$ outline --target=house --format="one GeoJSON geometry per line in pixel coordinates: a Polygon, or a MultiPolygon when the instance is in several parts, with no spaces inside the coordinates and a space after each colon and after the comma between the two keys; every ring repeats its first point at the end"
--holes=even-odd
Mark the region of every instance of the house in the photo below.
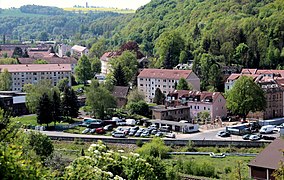
{"type": "Polygon", "coordinates": [[[228,117],[227,116],[226,100],[222,93],[218,92],[203,92],[199,91],[179,90],[174,90],[173,92],[169,93],[166,97],[166,104],[169,106],[177,106],[181,105],[190,107],[191,111],[190,112],[190,118],[194,118],[198,117],[198,113],[203,112],[209,112],[211,120],[218,118],[228,117]]]}
{"type": "Polygon", "coordinates": [[[110,73],[110,65],[109,63],[111,58],[113,58],[118,56],[118,53],[116,52],[107,52],[103,54],[100,59],[101,63],[101,74],[105,75],[110,73]]]}
{"type": "Polygon", "coordinates": [[[86,47],[77,45],[74,45],[71,49],[71,56],[72,56],[78,59],[84,55],[88,56],[89,51],[86,47]]]}
{"type": "Polygon", "coordinates": [[[0,72],[3,72],[6,68],[12,77],[12,85],[11,89],[14,91],[22,91],[24,85],[27,84],[35,84],[41,80],[50,80],[52,84],[52,85],[56,86],[60,80],[64,79],[65,78],[69,79],[69,84],[71,87],[71,68],[70,64],[15,64],[11,65],[0,65],[0,72]]]}
{"type": "Polygon", "coordinates": [[[125,106],[127,102],[127,96],[129,92],[129,88],[128,86],[124,87],[126,86],[114,86],[114,88],[112,92],[112,94],[116,99],[117,108],[118,106],[119,108],[125,106]]]}
{"type": "Polygon", "coordinates": [[[275,170],[278,169],[281,161],[284,162],[284,139],[276,139],[271,143],[252,160],[250,162],[248,165],[250,170],[250,175],[251,179],[264,180],[273,180],[275,179],[272,175],[275,170]]]}
{"type": "Polygon", "coordinates": [[[56,47],[58,47],[58,56],[62,58],[62,57],[67,56],[67,52],[70,52],[71,54],[71,46],[64,44],[60,44],[56,47]]]}
{"type": "Polygon", "coordinates": [[[284,115],[284,100],[283,96],[284,90],[283,88],[284,84],[284,70],[269,70],[247,69],[242,69],[241,73],[239,74],[231,74],[227,80],[225,84],[225,91],[227,91],[231,89],[238,78],[242,76],[247,76],[252,77],[256,84],[258,84],[262,89],[265,93],[265,97],[266,99],[267,105],[265,110],[261,112],[249,113],[247,117],[251,118],[262,119],[270,119],[274,118],[283,117],[284,115]]]}
{"type": "Polygon", "coordinates": [[[187,82],[191,84],[195,90],[200,90],[200,80],[195,73],[191,70],[180,70],[160,69],[143,69],[138,76],[137,79],[138,90],[139,90],[145,94],[146,100],[146,101],[151,102],[152,102],[155,96],[155,90],[158,88],[166,95],[171,92],[175,89],[175,86],[178,82],[180,78],[185,78],[187,82]]]}
{"type": "Polygon", "coordinates": [[[161,105],[157,106],[156,106],[151,109],[152,111],[152,118],[155,119],[166,120],[175,121],[186,120],[190,120],[190,107],[186,106],[181,106],[169,107],[161,105]]]}

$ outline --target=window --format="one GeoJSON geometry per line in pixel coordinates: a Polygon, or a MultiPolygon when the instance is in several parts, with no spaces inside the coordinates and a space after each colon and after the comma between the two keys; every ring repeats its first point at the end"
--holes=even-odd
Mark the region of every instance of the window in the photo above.
{"type": "Polygon", "coordinates": [[[206,107],[204,107],[204,110],[206,110],[206,107]]]}
{"type": "Polygon", "coordinates": [[[143,79],[144,78],[140,78],[141,82],[143,79]]]}
{"type": "MultiPolygon", "coordinates": [[[[143,84],[140,84],[140,86],[143,86],[143,84]]],[[[147,86],[147,85],[146,84],[146,86],[147,86]]]]}
{"type": "Polygon", "coordinates": [[[166,82],[166,80],[163,80],[163,82],[166,82]]]}

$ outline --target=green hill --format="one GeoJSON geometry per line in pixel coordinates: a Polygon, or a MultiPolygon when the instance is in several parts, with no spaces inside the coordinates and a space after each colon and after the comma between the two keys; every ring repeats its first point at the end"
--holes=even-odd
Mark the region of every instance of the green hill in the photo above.
{"type": "Polygon", "coordinates": [[[157,66],[165,66],[162,61],[166,60],[165,55],[166,51],[164,46],[168,43],[165,39],[172,39],[172,45],[175,41],[179,36],[184,44],[177,49],[172,48],[172,55],[171,59],[179,60],[181,53],[196,60],[196,64],[200,66],[199,62],[203,54],[209,54],[214,61],[230,64],[235,63],[248,67],[276,68],[278,64],[283,65],[284,55],[283,47],[284,41],[284,0],[152,0],[151,2],[137,10],[131,21],[119,32],[124,39],[134,40],[139,43],[144,51],[154,55],[158,58],[157,66]]]}

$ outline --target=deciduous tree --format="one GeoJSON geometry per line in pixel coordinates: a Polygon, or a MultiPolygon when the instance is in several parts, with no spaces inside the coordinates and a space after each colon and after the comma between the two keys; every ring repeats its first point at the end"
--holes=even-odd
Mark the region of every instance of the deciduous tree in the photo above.
{"type": "Polygon", "coordinates": [[[93,75],[92,73],[91,64],[87,56],[83,55],[79,60],[77,65],[75,69],[75,72],[77,81],[82,82],[83,82],[85,86],[87,82],[87,80],[92,79],[93,75]]]}
{"type": "Polygon", "coordinates": [[[153,101],[155,103],[158,105],[159,105],[163,104],[165,99],[165,95],[161,92],[160,88],[157,88],[155,91],[155,95],[153,101]]]}
{"type": "Polygon", "coordinates": [[[11,90],[12,86],[12,76],[8,71],[7,69],[3,69],[5,70],[1,73],[0,74],[0,90],[4,91],[8,91],[11,90]]]}
{"type": "Polygon", "coordinates": [[[232,89],[227,92],[226,95],[226,104],[227,108],[233,112],[235,114],[237,114],[241,116],[245,120],[249,112],[262,111],[266,106],[266,101],[263,90],[255,83],[251,77],[243,76],[241,76],[235,83],[232,88],[232,89]]]}

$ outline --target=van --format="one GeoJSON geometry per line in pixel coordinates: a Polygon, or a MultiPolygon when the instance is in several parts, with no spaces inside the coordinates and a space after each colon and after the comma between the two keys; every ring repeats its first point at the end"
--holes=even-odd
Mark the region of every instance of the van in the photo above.
{"type": "Polygon", "coordinates": [[[132,126],[136,125],[136,120],[134,119],[126,119],[126,125],[132,126]]]}
{"type": "Polygon", "coordinates": [[[276,126],[272,125],[265,125],[267,126],[262,126],[259,132],[262,134],[274,133],[272,132],[275,130],[276,126]]]}

